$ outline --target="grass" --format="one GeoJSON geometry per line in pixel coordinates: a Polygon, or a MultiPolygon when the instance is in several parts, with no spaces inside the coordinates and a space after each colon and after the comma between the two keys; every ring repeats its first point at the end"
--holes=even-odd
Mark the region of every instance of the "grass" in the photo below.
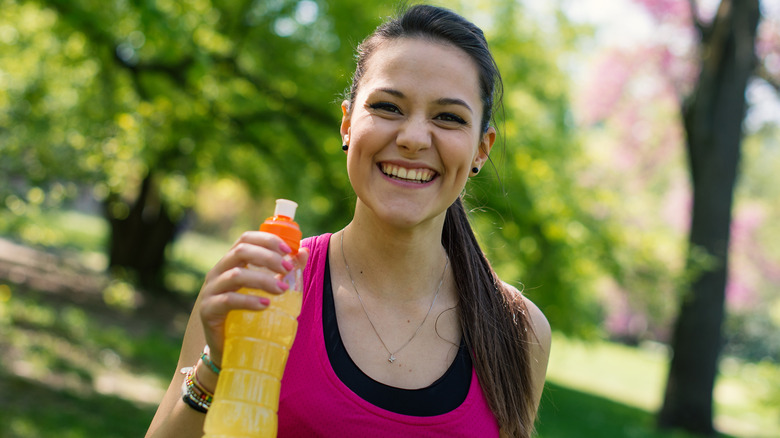
{"type": "Polygon", "coordinates": [[[35,380],[3,375],[1,384],[4,394],[14,394],[14,402],[12,406],[4,406],[0,419],[3,429],[0,433],[0,437],[11,438],[56,437],[69,438],[110,437],[139,437],[143,436],[153,411],[150,407],[140,406],[119,397],[94,393],[81,393],[74,391],[54,388],[50,385],[35,380]]]}
{"type": "MultiPolygon", "coordinates": [[[[540,413],[542,423],[539,428],[542,437],[574,436],[683,437],[687,435],[656,435],[653,429],[655,413],[661,404],[666,376],[669,352],[660,344],[647,344],[637,348],[603,341],[582,341],[569,339],[557,334],[553,337],[553,345],[548,372],[548,386],[540,413]],[[596,425],[591,434],[574,434],[588,425],[596,425]],[[570,435],[558,434],[558,429],[573,426],[570,435]],[[607,431],[616,430],[617,435],[607,435],[607,431]],[[607,427],[598,434],[599,427],[607,427]],[[547,435],[549,426],[552,435],[547,435]],[[610,422],[609,426],[599,422],[610,422]]],[[[722,360],[721,371],[715,390],[716,428],[727,436],[750,438],[780,437],[780,404],[776,398],[780,387],[780,367],[772,363],[744,363],[732,357],[722,360]]]]}
{"type": "MultiPolygon", "coordinates": [[[[186,309],[160,306],[138,308],[112,305],[111,295],[99,290],[79,293],[39,290],[27,284],[0,278],[0,387],[0,438],[74,437],[134,437],[143,436],[175,366],[187,314],[186,309]]],[[[653,438],[659,437],[688,438],[687,434],[658,432],[654,427],[654,413],[660,404],[668,355],[663,346],[649,344],[637,349],[603,341],[583,342],[555,335],[546,388],[543,396],[538,429],[540,438],[604,437],[653,438]]],[[[716,388],[717,427],[729,437],[752,438],[780,436],[780,366],[770,363],[749,364],[727,358],[716,388]]],[[[55,253],[100,267],[99,249],[106,229],[90,217],[66,211],[59,220],[56,214],[46,218],[45,227],[59,227],[45,235],[56,237],[55,253]]],[[[180,271],[171,274],[182,292],[196,293],[204,274],[229,247],[230,243],[185,233],[170,253],[180,271]]]]}
{"type": "Polygon", "coordinates": [[[594,393],[647,411],[653,410],[660,406],[667,362],[666,353],[663,347],[637,349],[617,344],[604,342],[590,342],[571,340],[557,334],[553,340],[553,347],[548,368],[548,378],[562,385],[581,391],[594,393]]]}
{"type": "Polygon", "coordinates": [[[625,404],[591,393],[579,391],[566,386],[562,386],[551,381],[546,384],[545,391],[539,413],[539,422],[537,426],[540,438],[586,437],[613,438],[687,438],[691,435],[679,432],[659,432],[654,429],[654,417],[648,411],[625,404]]]}
{"type": "Polygon", "coordinates": [[[74,302],[65,296],[27,289],[23,286],[6,283],[0,307],[0,348],[4,353],[0,359],[0,420],[0,438],[71,437],[137,437],[143,435],[177,359],[182,322],[168,322],[156,317],[154,321],[109,307],[103,303],[100,295],[74,302]]]}

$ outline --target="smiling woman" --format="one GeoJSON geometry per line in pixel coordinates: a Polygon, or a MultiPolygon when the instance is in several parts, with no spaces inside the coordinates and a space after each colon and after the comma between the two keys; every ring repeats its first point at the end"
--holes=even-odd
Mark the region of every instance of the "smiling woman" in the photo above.
{"type": "MultiPolygon", "coordinates": [[[[341,130],[349,179],[357,196],[354,219],[341,231],[305,239],[294,262],[304,267],[304,299],[296,337],[284,373],[278,412],[278,436],[436,436],[530,437],[544,381],[550,345],[550,328],[544,316],[525,296],[499,279],[477,244],[460,197],[468,181],[485,164],[497,135],[490,123],[496,96],[500,96],[500,77],[481,30],[457,14],[442,8],[418,5],[382,25],[358,47],[358,61],[349,95],[343,100],[341,130]]],[[[206,396],[214,391],[224,346],[222,330],[227,313],[234,309],[264,310],[269,304],[235,292],[243,286],[284,294],[273,275],[244,268],[251,263],[283,276],[294,267],[284,260],[290,249],[269,233],[246,232],[208,274],[187,327],[178,368],[196,364],[190,378],[206,396]],[[210,353],[202,358],[205,343],[210,353]]],[[[197,412],[181,400],[182,375],[176,373],[146,436],[200,436],[207,402],[197,412]]]]}

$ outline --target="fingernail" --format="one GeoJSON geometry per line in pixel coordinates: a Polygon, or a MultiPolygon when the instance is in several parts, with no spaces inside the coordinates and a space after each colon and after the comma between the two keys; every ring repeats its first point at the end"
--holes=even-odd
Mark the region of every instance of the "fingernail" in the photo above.
{"type": "Polygon", "coordinates": [[[270,299],[266,297],[260,297],[258,298],[260,303],[265,306],[269,306],[270,304],[270,299]]]}
{"type": "Polygon", "coordinates": [[[281,280],[277,282],[277,285],[281,291],[285,291],[289,288],[288,284],[281,280]]]}
{"type": "Polygon", "coordinates": [[[282,265],[287,271],[291,271],[294,267],[293,263],[288,260],[282,260],[282,265]]]}
{"type": "Polygon", "coordinates": [[[283,253],[288,254],[292,252],[292,250],[288,244],[285,243],[287,242],[282,242],[279,246],[279,248],[283,253]]]}

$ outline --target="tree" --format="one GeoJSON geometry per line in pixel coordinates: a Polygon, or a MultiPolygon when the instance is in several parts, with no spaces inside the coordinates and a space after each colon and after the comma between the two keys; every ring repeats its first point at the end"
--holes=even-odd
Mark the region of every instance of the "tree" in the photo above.
{"type": "Polygon", "coordinates": [[[685,102],[682,109],[693,192],[693,202],[689,246],[689,270],[696,270],[688,292],[683,295],[671,345],[674,353],[671,361],[664,400],[658,419],[660,427],[679,427],[698,433],[713,434],[713,391],[722,341],[721,329],[724,317],[725,295],[732,204],[742,137],[742,125],[746,112],[745,94],[749,80],[755,71],[756,61],[754,49],[760,13],[758,0],[722,0],[712,22],[708,26],[696,19],[697,13],[692,13],[700,36],[699,74],[694,90],[685,102]],[[707,266],[695,266],[702,253],[707,255],[707,266]]]}
{"type": "MultiPolygon", "coordinates": [[[[112,265],[132,269],[147,289],[158,289],[169,242],[184,228],[199,189],[223,177],[240,182],[267,213],[275,196],[306,200],[308,214],[299,215],[302,227],[312,234],[342,226],[349,218],[352,201],[338,136],[339,97],[335,91],[345,89],[354,65],[353,46],[376,26],[382,16],[392,14],[392,6],[358,0],[327,2],[309,0],[152,2],[79,0],[0,1],[3,29],[16,32],[13,44],[0,53],[0,68],[14,85],[0,102],[0,142],[8,159],[0,164],[16,184],[0,185],[0,196],[14,205],[31,205],[30,190],[46,194],[45,206],[57,207],[52,194],[58,185],[88,185],[100,201],[111,232],[108,253],[112,265]]],[[[505,77],[504,112],[498,113],[501,146],[493,149],[496,178],[488,168],[470,183],[468,205],[483,212],[473,216],[484,246],[503,278],[518,284],[521,280],[558,328],[567,332],[594,330],[599,312],[592,294],[595,279],[604,272],[600,260],[610,260],[604,225],[587,214],[588,192],[577,188],[576,169],[582,162],[569,113],[566,79],[556,63],[556,56],[576,33],[560,16],[556,31],[542,32],[516,0],[495,0],[479,5],[466,1],[450,6],[470,17],[480,18],[505,77]]],[[[23,221],[20,206],[12,216],[23,221]]]]}
{"type": "MultiPolygon", "coordinates": [[[[631,322],[632,312],[640,323],[634,333],[627,323],[618,328],[632,338],[643,337],[670,341],[673,352],[664,402],[657,419],[661,428],[679,427],[702,433],[713,433],[713,390],[721,347],[725,307],[735,185],[738,174],[746,116],[746,91],[760,82],[777,90],[780,71],[777,65],[778,37],[776,21],[762,17],[759,1],[696,2],[692,0],[634,0],[648,12],[655,29],[664,29],[630,47],[615,45],[596,64],[595,79],[586,85],[583,122],[601,135],[617,139],[609,152],[622,158],[611,162],[638,174],[627,179],[624,169],[612,183],[619,181],[620,198],[630,200],[639,197],[649,206],[641,209],[626,201],[622,220],[640,224],[647,239],[632,240],[657,253],[653,258],[666,265],[626,263],[629,276],[650,279],[645,282],[634,282],[633,290],[620,280],[631,309],[619,316],[631,322]],[[664,329],[673,309],[664,309],[648,336],[647,315],[667,303],[679,305],[672,335],[664,329]],[[672,248],[686,246],[687,256],[680,266],[672,248]],[[680,153],[680,173],[675,162],[678,149],[680,153]],[[687,194],[688,182],[693,195],[687,194]]],[[[774,247],[756,245],[751,249],[763,251],[763,275],[770,277],[777,266],[768,255],[774,247]]],[[[760,134],[749,131],[755,144],[760,134]]],[[[732,275],[731,290],[736,289],[732,275]]]]}
{"type": "Polygon", "coordinates": [[[337,128],[340,115],[334,91],[343,88],[351,66],[352,41],[368,33],[378,20],[380,7],[359,2],[342,2],[329,8],[312,1],[250,2],[111,2],[46,0],[22,3],[6,0],[2,2],[4,28],[11,44],[2,53],[9,86],[0,133],[4,139],[4,167],[12,183],[2,188],[21,203],[31,188],[45,189],[71,182],[93,186],[111,230],[108,244],[109,266],[127,268],[147,290],[163,291],[162,278],[168,244],[174,239],[194,201],[196,187],[226,175],[241,181],[258,200],[279,196],[316,200],[317,215],[307,217],[309,230],[342,222],[337,213],[349,210],[349,187],[339,173],[342,160],[337,128]]]}

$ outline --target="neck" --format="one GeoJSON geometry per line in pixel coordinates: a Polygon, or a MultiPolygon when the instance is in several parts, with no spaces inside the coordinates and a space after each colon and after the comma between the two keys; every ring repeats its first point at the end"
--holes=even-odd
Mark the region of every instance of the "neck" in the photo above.
{"type": "MultiPolygon", "coordinates": [[[[441,237],[444,220],[444,214],[427,223],[410,228],[398,228],[382,223],[367,215],[361,215],[357,208],[353,221],[342,230],[344,250],[346,261],[356,281],[364,285],[365,292],[360,293],[380,295],[384,298],[407,300],[422,298],[430,299],[431,292],[430,285],[439,280],[439,275],[443,270],[447,260],[445,251],[441,244],[441,237]]],[[[334,243],[337,257],[341,260],[341,236],[337,235],[334,243]]]]}

